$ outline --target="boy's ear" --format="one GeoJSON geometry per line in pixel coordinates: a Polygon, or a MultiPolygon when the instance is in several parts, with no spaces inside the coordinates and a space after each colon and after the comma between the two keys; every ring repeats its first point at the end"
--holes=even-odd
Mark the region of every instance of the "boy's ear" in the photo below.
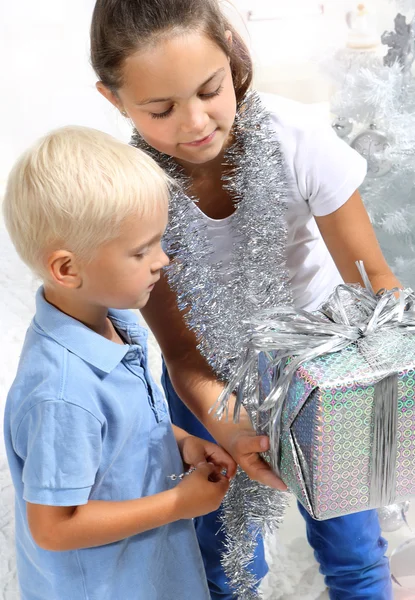
{"type": "Polygon", "coordinates": [[[82,278],[80,269],[73,253],[65,250],[56,250],[49,257],[47,263],[48,272],[54,283],[69,289],[76,289],[82,286],[82,278]]]}
{"type": "Polygon", "coordinates": [[[96,88],[101,95],[103,96],[112,104],[119,110],[122,111],[122,107],[119,98],[108,88],[100,81],[99,80],[96,84],[96,88]]]}

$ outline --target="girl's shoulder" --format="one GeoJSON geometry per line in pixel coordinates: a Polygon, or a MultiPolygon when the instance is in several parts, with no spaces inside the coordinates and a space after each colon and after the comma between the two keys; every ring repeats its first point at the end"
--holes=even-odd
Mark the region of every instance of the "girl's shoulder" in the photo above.
{"type": "Polygon", "coordinates": [[[260,94],[263,105],[270,115],[271,129],[280,145],[288,171],[296,184],[297,193],[296,198],[308,201],[313,214],[319,216],[333,212],[350,197],[363,181],[366,174],[366,161],[343,140],[339,138],[331,126],[329,119],[330,113],[328,104],[307,105],[272,94],[260,94]]]}

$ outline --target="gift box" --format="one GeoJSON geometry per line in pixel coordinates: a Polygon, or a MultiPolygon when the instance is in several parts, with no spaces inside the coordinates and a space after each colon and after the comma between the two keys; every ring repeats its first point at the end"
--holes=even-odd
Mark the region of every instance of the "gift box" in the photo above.
{"type": "Polygon", "coordinates": [[[237,412],[242,404],[246,407],[258,432],[270,435],[271,447],[267,457],[274,469],[313,518],[321,520],[383,506],[415,497],[415,299],[411,290],[400,291],[400,298],[395,298],[394,291],[375,295],[361,266],[367,288],[341,285],[318,312],[312,314],[286,307],[263,312],[254,320],[245,353],[219,402],[219,416],[223,411],[232,392],[237,391],[237,412]]]}
{"type": "MultiPolygon", "coordinates": [[[[320,520],[387,505],[415,496],[415,340],[402,340],[402,363],[397,373],[383,372],[372,368],[355,344],[339,352],[326,355],[305,363],[298,368],[290,385],[281,415],[281,431],[278,455],[278,470],[282,478],[311,516],[320,520]],[[391,405],[383,408],[389,414],[384,416],[389,424],[385,436],[387,448],[376,442],[376,405],[386,379],[394,393],[383,399],[391,405]]],[[[270,430],[271,437],[275,439],[275,434],[270,430]]],[[[273,420],[270,426],[276,428],[273,420]]]]}

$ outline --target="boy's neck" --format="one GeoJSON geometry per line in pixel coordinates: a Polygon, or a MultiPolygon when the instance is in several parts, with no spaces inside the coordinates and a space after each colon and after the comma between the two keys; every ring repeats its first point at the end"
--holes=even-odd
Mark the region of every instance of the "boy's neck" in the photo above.
{"type": "Polygon", "coordinates": [[[95,306],[89,305],[84,302],[79,303],[71,297],[69,297],[52,286],[48,286],[44,284],[44,296],[46,301],[62,312],[78,321],[98,334],[118,344],[124,344],[124,342],[118,334],[108,316],[108,308],[99,306],[95,306]]]}

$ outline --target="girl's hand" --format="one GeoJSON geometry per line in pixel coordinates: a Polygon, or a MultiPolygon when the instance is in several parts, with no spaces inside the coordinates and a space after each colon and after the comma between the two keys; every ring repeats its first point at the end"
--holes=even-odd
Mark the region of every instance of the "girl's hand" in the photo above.
{"type": "Polygon", "coordinates": [[[218,509],[229,487],[229,479],[221,474],[221,467],[204,461],[195,466],[196,470],[190,474],[185,476],[181,482],[171,491],[176,495],[176,512],[183,519],[189,519],[204,515],[214,511],[218,509]]]}
{"type": "Polygon", "coordinates": [[[178,444],[183,460],[186,465],[195,467],[201,463],[211,463],[218,468],[218,472],[225,470],[227,478],[231,478],[235,475],[236,469],[236,463],[230,455],[222,448],[216,444],[194,436],[188,435],[181,440],[178,444]]]}
{"type": "Polygon", "coordinates": [[[267,451],[269,448],[269,438],[266,436],[259,436],[253,430],[243,429],[241,427],[240,431],[234,432],[227,437],[226,441],[222,438],[222,443],[226,444],[227,450],[252,480],[255,480],[269,487],[283,491],[287,491],[287,487],[281,479],[274,473],[269,465],[261,458],[260,453],[267,451]]]}

